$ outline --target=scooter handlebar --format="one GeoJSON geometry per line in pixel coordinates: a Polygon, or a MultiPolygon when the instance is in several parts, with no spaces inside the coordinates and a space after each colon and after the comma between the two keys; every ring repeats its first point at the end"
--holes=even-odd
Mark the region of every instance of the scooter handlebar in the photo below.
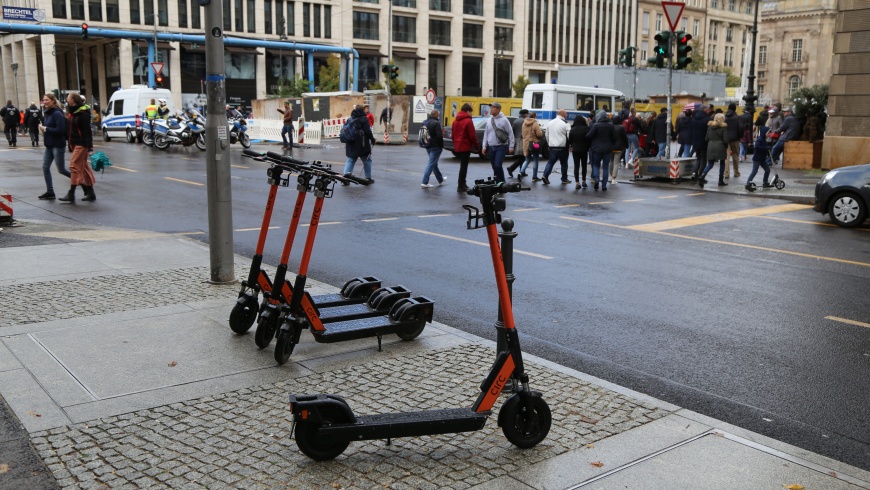
{"type": "Polygon", "coordinates": [[[487,188],[491,188],[493,193],[502,194],[525,191],[530,191],[531,189],[527,187],[522,187],[521,182],[497,182],[491,179],[486,180],[478,180],[472,188],[467,191],[467,195],[481,196],[482,189],[487,188]]]}
{"type": "Polygon", "coordinates": [[[251,157],[253,158],[262,157],[263,153],[248,149],[244,149],[243,152],[243,156],[251,157]]]}

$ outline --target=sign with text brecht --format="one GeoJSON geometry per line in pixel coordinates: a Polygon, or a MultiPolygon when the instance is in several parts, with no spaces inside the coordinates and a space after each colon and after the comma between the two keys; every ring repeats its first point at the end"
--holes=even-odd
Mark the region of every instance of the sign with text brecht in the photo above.
{"type": "Polygon", "coordinates": [[[4,19],[9,20],[36,22],[40,22],[45,20],[45,11],[41,9],[27,8],[3,5],[2,8],[2,15],[4,19]]]}

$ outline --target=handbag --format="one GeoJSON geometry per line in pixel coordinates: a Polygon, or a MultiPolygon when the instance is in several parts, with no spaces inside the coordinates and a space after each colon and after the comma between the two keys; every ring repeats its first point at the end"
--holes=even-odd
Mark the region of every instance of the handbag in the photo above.
{"type": "Polygon", "coordinates": [[[506,131],[500,128],[495,125],[491,117],[490,121],[497,138],[500,143],[505,143],[509,141],[509,137],[506,131]]]}
{"type": "Polygon", "coordinates": [[[540,144],[541,143],[532,141],[529,143],[529,147],[528,149],[530,154],[535,154],[539,153],[540,149],[540,144]]]}

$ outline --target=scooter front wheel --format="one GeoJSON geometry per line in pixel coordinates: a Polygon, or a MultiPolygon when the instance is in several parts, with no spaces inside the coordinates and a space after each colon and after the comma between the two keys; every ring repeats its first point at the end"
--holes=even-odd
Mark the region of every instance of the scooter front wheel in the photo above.
{"type": "Polygon", "coordinates": [[[292,333],[287,329],[282,329],[278,335],[275,349],[274,358],[279,365],[285,364],[289,359],[294,349],[295,345],[292,333]]]}
{"type": "Polygon", "coordinates": [[[232,309],[229,319],[229,325],[234,332],[240,335],[246,333],[251,327],[255,321],[259,310],[256,298],[250,296],[242,303],[237,302],[232,309]]]}
{"type": "Polygon", "coordinates": [[[296,423],[295,432],[296,443],[302,453],[316,461],[329,461],[340,455],[348,446],[350,441],[331,437],[318,436],[317,431],[322,425],[328,425],[345,422],[345,415],[335,407],[323,406],[319,408],[319,413],[322,420],[322,424],[301,421],[296,423]]]}
{"type": "Polygon", "coordinates": [[[255,343],[258,348],[262,349],[268,346],[271,342],[275,335],[275,331],[277,327],[278,318],[273,318],[273,316],[277,316],[277,312],[268,313],[268,309],[259,319],[255,335],[255,343]]]}
{"type": "Polygon", "coordinates": [[[533,447],[545,439],[551,427],[552,417],[550,409],[539,393],[531,392],[528,407],[522,399],[524,395],[517,393],[513,395],[505,402],[500,411],[498,420],[504,434],[508,441],[522,449],[533,447]]]}

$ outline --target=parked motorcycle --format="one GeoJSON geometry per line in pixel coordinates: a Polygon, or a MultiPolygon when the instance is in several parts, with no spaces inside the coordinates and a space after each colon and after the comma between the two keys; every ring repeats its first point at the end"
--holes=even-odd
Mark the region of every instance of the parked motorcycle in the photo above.
{"type": "Polygon", "coordinates": [[[195,144],[200,151],[205,151],[206,147],[205,140],[205,120],[196,110],[190,116],[180,111],[175,116],[165,119],[154,120],[154,135],[152,141],[150,124],[146,122],[143,129],[143,142],[147,145],[153,145],[162,150],[166,150],[171,144],[179,144],[183,146],[190,146],[195,144]]]}
{"type": "Polygon", "coordinates": [[[245,149],[250,148],[251,144],[249,135],[246,133],[247,129],[247,123],[245,119],[241,117],[234,118],[228,118],[228,127],[230,131],[230,143],[233,144],[239,142],[245,149]]]}

